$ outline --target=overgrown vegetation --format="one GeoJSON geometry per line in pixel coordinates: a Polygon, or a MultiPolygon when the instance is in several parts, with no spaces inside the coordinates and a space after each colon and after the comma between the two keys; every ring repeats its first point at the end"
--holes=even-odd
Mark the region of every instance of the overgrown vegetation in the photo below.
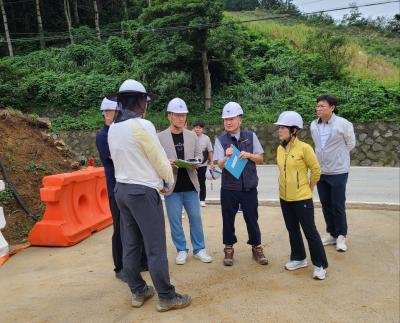
{"type": "MultiPolygon", "coordinates": [[[[398,53],[400,44],[398,36],[373,26],[374,38],[365,44],[362,39],[367,36],[360,26],[348,23],[337,26],[325,16],[303,17],[298,14],[293,18],[277,21],[260,21],[242,25],[228,24],[215,28],[152,32],[148,29],[164,28],[168,26],[195,25],[221,21],[222,8],[217,1],[203,2],[195,0],[179,1],[158,1],[154,0],[151,7],[143,8],[136,13],[139,19],[122,21],[123,34],[109,37],[101,41],[97,40],[92,29],[85,27],[74,29],[74,44],[61,48],[52,48],[0,60],[0,103],[39,115],[52,115],[53,129],[96,129],[102,126],[102,118],[98,110],[102,98],[107,94],[115,91],[123,80],[129,78],[140,80],[150,89],[159,95],[160,99],[151,105],[147,116],[159,129],[167,124],[165,109],[167,102],[177,95],[187,101],[190,110],[189,123],[200,118],[211,124],[219,123],[222,106],[229,101],[238,101],[245,109],[245,123],[273,122],[282,111],[290,109],[300,112],[307,122],[314,118],[315,99],[319,94],[327,92],[337,95],[340,102],[340,114],[354,121],[400,120],[400,109],[398,53]],[[204,111],[204,84],[201,53],[206,49],[213,93],[211,109],[204,111]],[[200,10],[202,14],[201,18],[194,15],[200,10]]],[[[265,11],[257,11],[225,14],[224,22],[268,15],[265,11]]]]}

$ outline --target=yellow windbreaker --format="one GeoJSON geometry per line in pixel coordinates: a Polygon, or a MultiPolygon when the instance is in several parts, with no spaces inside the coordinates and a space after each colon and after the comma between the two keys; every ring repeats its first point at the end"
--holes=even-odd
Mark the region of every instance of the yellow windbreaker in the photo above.
{"type": "Polygon", "coordinates": [[[279,186],[280,198],[286,201],[299,201],[312,198],[312,193],[309,184],[310,180],[318,181],[321,173],[318,161],[313,149],[310,145],[296,138],[290,144],[289,150],[286,154],[285,148],[279,146],[277,150],[277,163],[280,171],[279,178],[279,186]],[[309,181],[308,170],[311,170],[311,176],[309,181]]]}

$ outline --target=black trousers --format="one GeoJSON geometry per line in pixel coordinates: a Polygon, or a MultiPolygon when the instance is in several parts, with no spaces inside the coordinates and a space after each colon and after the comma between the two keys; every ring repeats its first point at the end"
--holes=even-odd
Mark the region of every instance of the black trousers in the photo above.
{"type": "Polygon", "coordinates": [[[200,187],[200,201],[205,201],[206,197],[206,177],[205,175],[207,170],[207,166],[202,166],[197,169],[198,178],[200,187]]]}
{"type": "Polygon", "coordinates": [[[247,243],[253,246],[261,245],[261,235],[258,223],[258,193],[256,188],[249,191],[238,191],[223,189],[221,187],[221,198],[220,196],[223,221],[223,243],[226,245],[232,245],[237,242],[237,238],[235,234],[235,226],[234,226],[236,214],[240,204],[243,210],[243,216],[246,223],[249,238],[247,243]]]}
{"type": "Polygon", "coordinates": [[[308,243],[312,262],[316,266],[326,268],[328,267],[328,263],[323,245],[321,239],[314,222],[314,207],[312,199],[300,201],[287,202],[281,199],[280,202],[285,224],[289,234],[291,249],[291,253],[290,260],[295,260],[299,261],[305,259],[306,255],[302,235],[300,229],[300,224],[302,228],[308,243]]]}
{"type": "Polygon", "coordinates": [[[144,244],[148,262],[149,272],[155,288],[158,294],[159,298],[172,298],[176,295],[174,286],[170,282],[166,245],[165,221],[161,198],[156,190],[142,185],[117,183],[115,189],[116,200],[121,213],[121,233],[123,249],[123,269],[131,291],[136,294],[141,292],[146,285],[141,274],[141,264],[140,260],[142,251],[142,245],[144,244]]]}
{"type": "MultiPolygon", "coordinates": [[[[113,224],[112,247],[112,253],[114,264],[114,272],[118,272],[122,270],[123,266],[122,257],[123,259],[123,248],[121,238],[121,229],[120,212],[114,195],[109,197],[109,203],[112,216],[113,220],[113,224]]],[[[147,270],[147,257],[145,252],[144,245],[142,245],[141,258],[141,270],[143,271],[147,270]]]]}
{"type": "Polygon", "coordinates": [[[326,224],[326,231],[336,238],[340,235],[347,236],[347,220],[345,207],[346,195],[346,186],[348,177],[348,173],[343,174],[333,175],[321,175],[320,179],[317,184],[317,188],[326,224]]]}

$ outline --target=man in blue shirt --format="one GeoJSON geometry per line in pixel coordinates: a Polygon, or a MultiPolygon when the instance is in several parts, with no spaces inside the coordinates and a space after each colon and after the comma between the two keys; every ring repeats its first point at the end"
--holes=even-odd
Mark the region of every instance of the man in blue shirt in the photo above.
{"type": "MultiPolygon", "coordinates": [[[[96,134],[96,144],[99,154],[100,159],[104,167],[105,173],[111,213],[112,213],[113,221],[112,252],[114,264],[115,268],[114,267],[115,274],[118,279],[125,281],[122,269],[123,268],[122,261],[122,246],[120,228],[120,212],[114,196],[114,189],[116,181],[115,178],[114,166],[107,141],[109,128],[114,119],[115,111],[117,108],[117,101],[104,98],[101,104],[101,108],[100,109],[104,118],[105,123],[102,129],[96,134]]],[[[147,270],[147,259],[143,246],[142,255],[142,270],[147,270]]]]}

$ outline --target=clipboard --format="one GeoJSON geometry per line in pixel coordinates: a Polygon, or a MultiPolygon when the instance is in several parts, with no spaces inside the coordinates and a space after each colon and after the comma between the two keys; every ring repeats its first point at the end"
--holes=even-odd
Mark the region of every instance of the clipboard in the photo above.
{"type": "Polygon", "coordinates": [[[234,146],[232,147],[233,151],[233,152],[232,156],[228,158],[224,165],[224,168],[237,179],[239,179],[248,161],[247,159],[239,159],[240,153],[240,151],[234,146]]]}

